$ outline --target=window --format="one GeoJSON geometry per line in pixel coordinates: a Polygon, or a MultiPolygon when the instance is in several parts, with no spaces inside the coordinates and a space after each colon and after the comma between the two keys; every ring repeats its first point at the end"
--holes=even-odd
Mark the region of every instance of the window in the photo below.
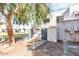
{"type": "Polygon", "coordinates": [[[57,16],[56,20],[57,18],[57,21],[59,21],[63,20],[63,16],[57,16]]]}
{"type": "Polygon", "coordinates": [[[79,11],[74,11],[76,12],[73,12],[75,16],[79,16],[79,11]]]}
{"type": "Polygon", "coordinates": [[[79,12],[78,14],[75,14],[75,16],[79,16],[79,12]]]}

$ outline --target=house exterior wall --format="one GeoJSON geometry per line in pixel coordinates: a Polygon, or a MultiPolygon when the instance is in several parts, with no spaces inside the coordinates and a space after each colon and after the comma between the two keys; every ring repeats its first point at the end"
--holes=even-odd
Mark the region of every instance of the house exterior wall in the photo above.
{"type": "Polygon", "coordinates": [[[44,37],[48,41],[56,42],[57,41],[57,26],[50,26],[50,25],[48,26],[48,25],[47,26],[46,25],[44,27],[41,28],[41,36],[39,35],[41,37],[41,40],[44,40],[44,37]],[[42,29],[46,29],[46,31],[45,30],[43,32],[42,29]],[[43,35],[43,34],[46,34],[46,35],[43,35]],[[46,32],[47,31],[47,32],[46,32]],[[46,33],[47,33],[47,34],[46,33]],[[43,38],[42,38],[43,37],[43,38]]]}
{"type": "MultiPolygon", "coordinates": [[[[27,33],[31,28],[31,26],[25,25],[12,25],[12,28],[15,33],[15,30],[19,30],[20,28],[21,32],[23,32],[27,33]],[[25,29],[25,30],[24,31],[24,29],[25,29]]],[[[3,32],[3,29],[6,33],[6,25],[2,24],[4,25],[0,25],[0,32],[3,32]]]]}
{"type": "Polygon", "coordinates": [[[49,27],[47,31],[48,32],[47,37],[48,35],[47,40],[49,41],[56,42],[57,40],[57,27],[49,27]]]}
{"type": "Polygon", "coordinates": [[[66,12],[64,14],[64,20],[68,20],[79,19],[79,16],[75,16],[74,12],[78,11],[77,12],[79,11],[79,4],[74,4],[76,5],[70,5],[70,6],[66,12]]]}
{"type": "Polygon", "coordinates": [[[53,26],[57,26],[56,14],[55,13],[51,13],[50,16],[50,24],[53,26]]]}
{"type": "Polygon", "coordinates": [[[68,19],[69,17],[69,8],[65,11],[64,16],[64,20],[70,20],[68,19]]]}
{"type": "Polygon", "coordinates": [[[61,19],[60,15],[61,16],[63,16],[63,13],[68,9],[64,9],[62,10],[61,10],[53,12],[50,13],[50,24],[52,24],[52,26],[57,26],[57,17],[60,17],[60,21],[61,19]]]}
{"type": "Polygon", "coordinates": [[[57,29],[58,27],[58,31],[59,35],[58,33],[58,39],[64,41],[62,40],[66,39],[70,41],[79,42],[79,19],[75,20],[67,20],[58,22],[58,24],[57,29]],[[66,29],[70,31],[71,32],[65,32],[66,29]],[[72,35],[70,34],[72,31],[72,35]]]}

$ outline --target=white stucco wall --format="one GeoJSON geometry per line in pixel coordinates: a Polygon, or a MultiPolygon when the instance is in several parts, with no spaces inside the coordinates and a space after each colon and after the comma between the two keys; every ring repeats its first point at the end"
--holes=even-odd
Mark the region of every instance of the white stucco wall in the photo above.
{"type": "MultiPolygon", "coordinates": [[[[56,42],[57,40],[57,26],[53,26],[50,24],[46,24],[48,25],[43,25],[45,26],[40,29],[45,28],[47,29],[47,41],[49,41],[56,42]]],[[[42,35],[40,35],[38,36],[42,38],[42,35]]],[[[42,34],[42,31],[41,32],[42,34]]]]}
{"type": "Polygon", "coordinates": [[[56,42],[57,40],[57,28],[55,27],[49,27],[47,31],[48,31],[47,36],[48,36],[47,39],[49,41],[56,42]]]}

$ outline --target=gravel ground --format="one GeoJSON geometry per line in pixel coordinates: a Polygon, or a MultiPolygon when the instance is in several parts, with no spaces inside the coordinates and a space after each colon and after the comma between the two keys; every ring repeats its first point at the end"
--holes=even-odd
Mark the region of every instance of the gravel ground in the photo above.
{"type": "Polygon", "coordinates": [[[19,42],[18,45],[19,45],[18,47],[13,46],[3,50],[3,49],[1,50],[2,46],[0,46],[0,54],[1,56],[63,56],[63,43],[62,42],[48,42],[34,50],[29,49],[26,46],[24,42],[24,45],[22,45],[22,43],[21,44],[19,42]],[[22,45],[22,46],[21,45],[22,45]]]}
{"type": "Polygon", "coordinates": [[[47,42],[47,43],[39,47],[35,50],[33,50],[33,55],[36,56],[62,56],[63,54],[63,43],[61,42],[47,42]]]}

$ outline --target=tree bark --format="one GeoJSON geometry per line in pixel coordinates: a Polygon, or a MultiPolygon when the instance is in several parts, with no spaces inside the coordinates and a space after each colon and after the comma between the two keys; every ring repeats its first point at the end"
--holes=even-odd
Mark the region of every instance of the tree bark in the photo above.
{"type": "Polygon", "coordinates": [[[9,45],[15,44],[15,40],[14,40],[12,28],[11,23],[11,18],[12,14],[8,14],[6,17],[6,30],[7,32],[9,45]]]}

